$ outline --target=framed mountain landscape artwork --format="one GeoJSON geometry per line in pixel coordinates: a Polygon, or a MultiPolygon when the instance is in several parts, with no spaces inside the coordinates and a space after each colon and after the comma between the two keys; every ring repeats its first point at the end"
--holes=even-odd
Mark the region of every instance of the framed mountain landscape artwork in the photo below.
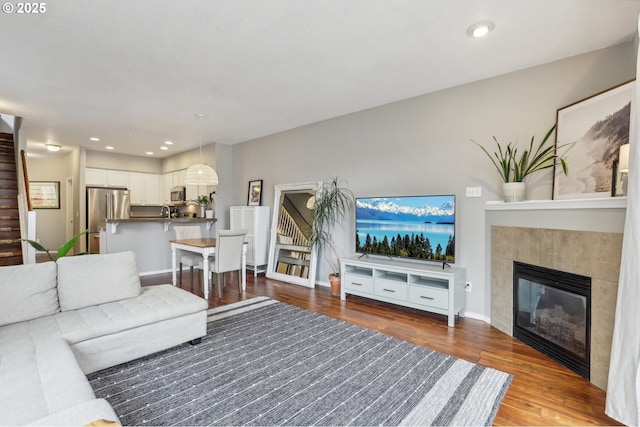
{"type": "Polygon", "coordinates": [[[631,119],[634,107],[635,89],[635,80],[622,84],[557,110],[556,147],[560,147],[558,153],[564,158],[569,166],[566,176],[557,164],[554,171],[553,199],[577,199],[610,197],[614,195],[621,195],[625,177],[624,168],[624,152],[628,153],[631,119]]]}

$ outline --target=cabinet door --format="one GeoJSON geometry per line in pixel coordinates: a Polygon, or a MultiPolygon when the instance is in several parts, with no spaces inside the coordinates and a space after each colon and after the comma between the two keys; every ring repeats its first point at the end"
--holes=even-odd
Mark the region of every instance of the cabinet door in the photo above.
{"type": "Polygon", "coordinates": [[[254,211],[255,218],[252,225],[253,229],[254,241],[256,257],[256,263],[259,265],[265,265],[268,261],[268,246],[270,222],[270,207],[267,206],[254,207],[253,213],[254,211]]]}
{"type": "Polygon", "coordinates": [[[199,195],[198,191],[200,186],[196,185],[186,185],[186,200],[188,201],[193,200],[197,200],[199,196],[199,195]]]}
{"type": "Polygon", "coordinates": [[[128,181],[129,173],[124,171],[107,170],[106,173],[107,185],[113,187],[119,187],[128,188],[128,181]]]}
{"type": "Polygon", "coordinates": [[[243,225],[243,209],[238,207],[231,207],[230,212],[231,213],[230,218],[230,228],[233,229],[239,229],[243,228],[242,223],[243,225]]]}
{"type": "Polygon", "coordinates": [[[163,205],[160,195],[161,176],[158,174],[131,172],[129,175],[129,185],[131,204],[140,205],[163,205]]]}
{"type": "Polygon", "coordinates": [[[168,173],[161,176],[161,192],[160,196],[162,204],[171,204],[170,199],[170,192],[173,187],[173,178],[172,173],[168,173]]]}
{"type": "Polygon", "coordinates": [[[129,175],[129,180],[130,200],[132,205],[143,205],[145,200],[145,185],[144,174],[140,173],[131,172],[129,175]]]}
{"type": "Polygon", "coordinates": [[[247,230],[247,234],[253,236],[255,233],[255,209],[244,209],[243,212],[243,219],[241,227],[247,230]]]}
{"type": "Polygon", "coordinates": [[[162,203],[160,194],[161,180],[159,174],[144,174],[144,194],[145,204],[150,205],[161,205],[162,203]]]}
{"type": "Polygon", "coordinates": [[[230,212],[230,229],[246,229],[247,233],[245,237],[245,241],[247,244],[247,248],[246,259],[248,264],[253,265],[255,264],[255,244],[254,240],[252,219],[254,214],[252,208],[242,207],[231,207],[230,212]]]}
{"type": "Polygon", "coordinates": [[[90,168],[85,168],[85,184],[89,186],[107,186],[107,177],[106,170],[102,169],[90,168]]]}
{"type": "Polygon", "coordinates": [[[186,170],[179,170],[181,171],[174,172],[174,181],[173,185],[176,186],[184,186],[184,180],[186,172],[186,170]]]}

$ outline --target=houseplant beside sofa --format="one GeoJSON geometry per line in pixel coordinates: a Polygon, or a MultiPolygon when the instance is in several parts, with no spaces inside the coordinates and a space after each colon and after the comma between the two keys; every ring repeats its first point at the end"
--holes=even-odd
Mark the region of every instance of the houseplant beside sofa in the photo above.
{"type": "Polygon", "coordinates": [[[103,399],[96,399],[85,375],[190,341],[195,341],[206,334],[206,301],[190,293],[169,285],[141,287],[134,252],[123,252],[114,254],[65,257],[53,262],[0,268],[0,385],[0,425],[83,425],[98,419],[118,420],[113,408],[103,399]]]}

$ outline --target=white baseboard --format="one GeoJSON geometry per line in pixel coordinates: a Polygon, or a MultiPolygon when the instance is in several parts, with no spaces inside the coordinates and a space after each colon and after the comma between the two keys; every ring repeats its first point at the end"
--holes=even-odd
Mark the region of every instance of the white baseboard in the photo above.
{"type": "MultiPolygon", "coordinates": [[[[143,272],[139,272],[139,276],[143,276],[159,274],[166,273],[171,273],[172,271],[172,269],[164,269],[166,270],[149,271],[143,272]]],[[[183,267],[183,271],[185,270],[183,267]]]]}
{"type": "Polygon", "coordinates": [[[463,311],[464,317],[473,319],[480,320],[486,323],[491,324],[491,322],[490,317],[481,314],[470,312],[463,311]]]}

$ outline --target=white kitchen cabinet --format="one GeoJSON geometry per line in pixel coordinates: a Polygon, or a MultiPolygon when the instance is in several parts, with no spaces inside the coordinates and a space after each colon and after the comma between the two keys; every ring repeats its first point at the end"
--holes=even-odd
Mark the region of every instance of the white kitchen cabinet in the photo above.
{"type": "MultiPolygon", "coordinates": [[[[185,170],[181,170],[163,174],[161,180],[162,180],[161,185],[162,187],[161,198],[164,204],[171,204],[170,197],[171,188],[184,186],[184,180],[185,170]]],[[[188,196],[186,200],[189,200],[188,196]]]]}
{"type": "Polygon", "coordinates": [[[199,196],[204,195],[209,196],[210,192],[208,190],[208,186],[204,185],[185,185],[186,189],[186,201],[193,200],[198,200],[199,196]]]}
{"type": "Polygon", "coordinates": [[[157,174],[130,172],[129,175],[129,185],[131,205],[162,205],[164,198],[161,197],[161,175],[157,174]]]}
{"type": "Polygon", "coordinates": [[[248,246],[247,248],[246,259],[247,268],[253,270],[255,276],[261,272],[265,272],[268,258],[268,247],[270,206],[232,206],[230,209],[230,229],[246,229],[247,233],[245,240],[248,246]]]}
{"type": "Polygon", "coordinates": [[[128,183],[129,173],[125,171],[111,170],[107,170],[107,186],[112,187],[117,187],[128,188],[128,183]]]}
{"type": "Polygon", "coordinates": [[[107,179],[106,170],[102,169],[90,168],[85,168],[85,184],[88,186],[107,186],[107,179]]]}
{"type": "Polygon", "coordinates": [[[113,187],[117,187],[128,188],[128,177],[129,173],[125,171],[112,170],[96,168],[85,168],[85,185],[90,186],[113,187]]]}
{"type": "Polygon", "coordinates": [[[161,175],[161,200],[163,204],[170,204],[170,190],[172,187],[172,180],[171,173],[161,175]]]}

